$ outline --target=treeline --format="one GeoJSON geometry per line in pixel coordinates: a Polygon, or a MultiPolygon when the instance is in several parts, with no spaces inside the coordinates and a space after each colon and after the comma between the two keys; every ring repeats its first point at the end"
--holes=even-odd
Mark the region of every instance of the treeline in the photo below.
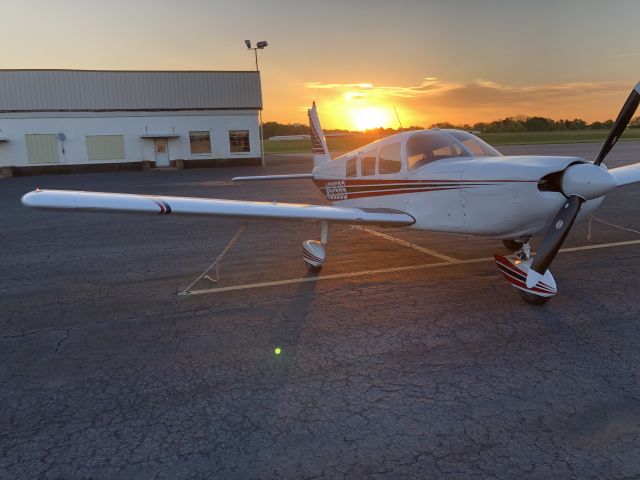
{"type": "MultiPolygon", "coordinates": [[[[565,119],[555,120],[543,117],[521,117],[509,117],[491,122],[480,122],[473,124],[455,124],[443,122],[433,124],[428,128],[451,128],[484,133],[524,132],[563,131],[609,129],[613,126],[614,120],[598,121],[588,123],[581,119],[565,119]]],[[[266,140],[272,136],[291,135],[308,135],[310,130],[308,125],[298,124],[283,124],[276,122],[266,122],[263,126],[263,135],[266,140]]],[[[366,131],[370,133],[387,134],[397,133],[401,129],[383,128],[366,131]]],[[[640,128],[640,115],[630,122],[629,128],[640,128]]],[[[324,130],[328,133],[361,133],[345,130],[324,130]]],[[[419,130],[424,128],[420,126],[412,126],[401,130],[419,130]]]]}
{"type": "MultiPolygon", "coordinates": [[[[525,132],[535,132],[564,131],[609,129],[614,125],[614,120],[596,121],[589,123],[581,119],[565,119],[555,120],[543,117],[508,117],[491,122],[479,122],[472,125],[466,124],[460,125],[456,125],[446,122],[434,124],[429,128],[456,128],[471,131],[478,131],[484,133],[525,132]]],[[[630,128],[640,128],[640,116],[632,120],[629,125],[630,128]]]]}
{"type": "Polygon", "coordinates": [[[310,128],[308,125],[298,124],[283,124],[275,122],[267,122],[263,124],[263,137],[267,139],[273,136],[294,135],[310,135],[310,128]]]}
{"type": "MultiPolygon", "coordinates": [[[[276,136],[301,135],[310,135],[310,128],[308,125],[298,124],[283,124],[276,122],[267,122],[263,124],[263,137],[266,139],[276,136]]],[[[380,136],[393,134],[399,131],[420,130],[425,128],[421,126],[412,126],[402,129],[384,128],[380,128],[368,130],[365,133],[375,134],[380,136]]],[[[341,133],[346,134],[357,133],[359,134],[364,132],[358,131],[353,131],[342,129],[335,129],[331,130],[323,129],[325,133],[341,133]]]]}

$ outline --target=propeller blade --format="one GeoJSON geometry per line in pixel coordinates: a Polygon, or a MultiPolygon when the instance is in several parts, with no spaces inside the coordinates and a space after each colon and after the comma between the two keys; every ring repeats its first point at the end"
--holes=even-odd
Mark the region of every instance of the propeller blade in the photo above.
{"type": "Polygon", "coordinates": [[[546,233],[530,267],[526,281],[527,287],[531,288],[535,286],[544,276],[569,232],[577,216],[583,201],[579,196],[572,195],[560,209],[546,233]]]}
{"type": "Polygon", "coordinates": [[[600,165],[623,133],[640,103],[640,82],[639,82],[629,96],[621,110],[602,148],[595,161],[595,165],[600,165]]]}

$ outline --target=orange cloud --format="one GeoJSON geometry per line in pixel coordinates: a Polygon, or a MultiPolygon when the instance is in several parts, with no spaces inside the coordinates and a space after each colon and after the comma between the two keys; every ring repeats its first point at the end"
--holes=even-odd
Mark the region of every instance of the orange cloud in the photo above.
{"type": "MultiPolygon", "coordinates": [[[[350,110],[366,107],[391,110],[396,106],[404,124],[416,124],[427,125],[436,121],[467,122],[488,121],[507,116],[522,115],[538,115],[556,118],[570,118],[581,117],[588,121],[615,117],[632,85],[622,82],[571,82],[521,86],[514,86],[481,79],[470,82],[459,82],[445,81],[432,77],[424,79],[420,85],[410,86],[388,86],[365,83],[324,83],[314,82],[302,84],[308,89],[313,90],[320,110],[326,113],[333,124],[347,117],[350,110]]],[[[394,113],[388,118],[396,118],[394,113]]]]}

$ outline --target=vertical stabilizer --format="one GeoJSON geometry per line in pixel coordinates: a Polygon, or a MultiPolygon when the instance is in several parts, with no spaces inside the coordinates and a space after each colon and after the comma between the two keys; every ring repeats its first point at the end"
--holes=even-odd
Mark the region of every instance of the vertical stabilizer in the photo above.
{"type": "Polygon", "coordinates": [[[308,111],[310,130],[310,137],[312,145],[312,151],[313,155],[314,167],[331,160],[327,146],[326,140],[323,131],[322,131],[317,113],[315,102],[314,101],[312,106],[308,111]]]}

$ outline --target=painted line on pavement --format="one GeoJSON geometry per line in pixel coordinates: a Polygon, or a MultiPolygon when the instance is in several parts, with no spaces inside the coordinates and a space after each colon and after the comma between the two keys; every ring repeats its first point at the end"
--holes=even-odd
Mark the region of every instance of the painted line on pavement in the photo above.
{"type": "Polygon", "coordinates": [[[358,225],[354,225],[352,228],[363,231],[378,237],[386,239],[399,244],[430,255],[448,262],[459,262],[460,260],[438,252],[434,250],[423,247],[402,239],[365,227],[358,225]]]}
{"type": "MultiPolygon", "coordinates": [[[[315,277],[308,277],[238,285],[185,292],[185,296],[219,293],[233,291],[262,288],[274,286],[278,286],[347,278],[361,276],[410,271],[435,268],[448,266],[480,263],[488,261],[493,261],[494,257],[484,257],[465,260],[446,261],[435,263],[421,264],[401,267],[397,267],[326,275],[315,277]]],[[[566,253],[580,251],[635,245],[640,244],[640,240],[627,241],[567,248],[561,249],[559,253],[566,253]]]]}

